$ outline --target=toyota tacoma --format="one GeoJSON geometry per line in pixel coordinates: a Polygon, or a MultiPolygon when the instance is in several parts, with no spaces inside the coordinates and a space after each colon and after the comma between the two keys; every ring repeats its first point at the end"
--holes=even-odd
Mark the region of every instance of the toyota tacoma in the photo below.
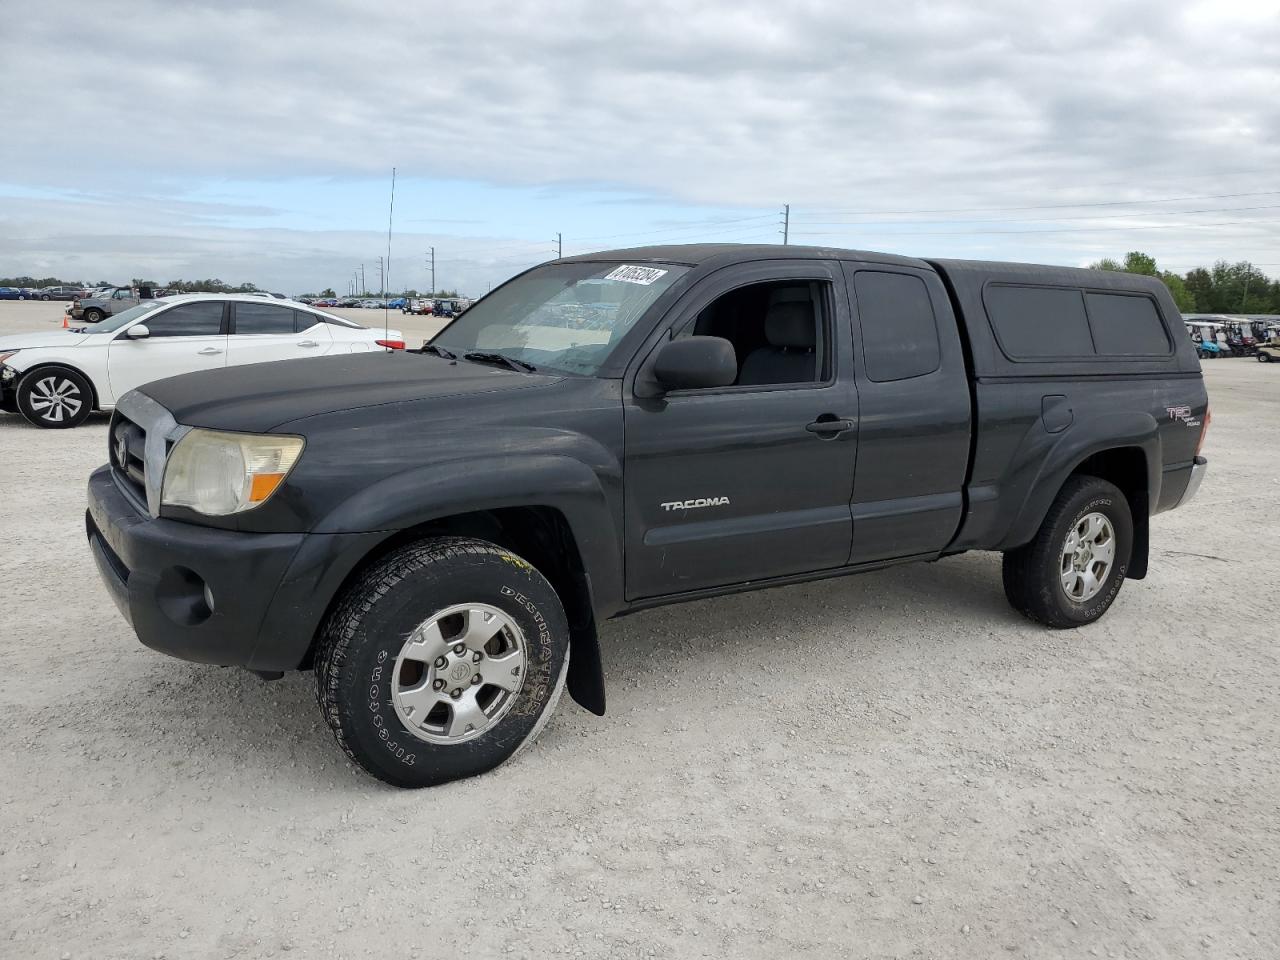
{"type": "Polygon", "coordinates": [[[533,739],[565,687],[581,706],[603,715],[606,691],[596,628],[606,619],[661,605],[986,550],[1003,553],[1003,588],[1015,609],[1049,628],[1083,627],[1104,615],[1126,582],[1147,576],[1151,517],[1189,501],[1203,478],[1208,401],[1197,358],[1166,288],[1156,278],[1058,267],[911,258],[837,249],[736,245],[645,247],[564,258],[528,270],[487,295],[417,351],[339,356],[189,374],[148,384],[120,398],[109,427],[109,463],[90,476],[87,538],[109,591],[144,645],[189,661],[245,667],[269,679],[296,668],[314,670],[319,707],[344,751],[369,773],[397,786],[426,786],[491,770],[533,739]]]}

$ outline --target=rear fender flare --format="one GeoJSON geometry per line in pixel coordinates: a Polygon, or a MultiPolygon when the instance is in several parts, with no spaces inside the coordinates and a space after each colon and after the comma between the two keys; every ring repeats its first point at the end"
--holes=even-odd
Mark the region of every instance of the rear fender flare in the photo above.
{"type": "MultiPolygon", "coordinates": [[[[1142,450],[1146,462],[1147,505],[1158,503],[1162,478],[1161,444],[1158,424],[1150,414],[1134,412],[1077,420],[1049,450],[1002,542],[996,549],[1007,550],[1027,543],[1035,536],[1051,505],[1066,481],[1081,464],[1094,455],[1121,448],[1137,448],[1142,450]]],[[[1146,517],[1134,517],[1135,527],[1146,522],[1146,517]]]]}

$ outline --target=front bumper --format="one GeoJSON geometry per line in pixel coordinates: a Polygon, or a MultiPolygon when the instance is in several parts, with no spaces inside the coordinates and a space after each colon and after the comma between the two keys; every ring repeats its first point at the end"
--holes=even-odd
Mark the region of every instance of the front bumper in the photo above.
{"type": "Polygon", "coordinates": [[[0,363],[0,409],[9,412],[17,412],[16,393],[19,376],[16,370],[0,363]]]}
{"type": "Polygon", "coordinates": [[[292,670],[304,664],[320,621],[347,574],[383,534],[352,534],[248,533],[224,530],[144,515],[118,487],[109,467],[103,466],[89,478],[86,530],[91,550],[107,590],[144,645],[183,660],[268,671],[292,670]]]}

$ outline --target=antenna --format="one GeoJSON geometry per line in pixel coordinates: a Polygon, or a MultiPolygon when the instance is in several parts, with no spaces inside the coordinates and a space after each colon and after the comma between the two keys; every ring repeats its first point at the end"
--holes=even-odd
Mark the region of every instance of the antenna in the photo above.
{"type": "Polygon", "coordinates": [[[391,184],[391,191],[388,222],[387,247],[387,254],[383,273],[382,296],[384,304],[384,340],[389,340],[389,309],[386,295],[389,282],[392,229],[394,206],[394,196],[396,173],[396,169],[393,165],[391,184]]]}

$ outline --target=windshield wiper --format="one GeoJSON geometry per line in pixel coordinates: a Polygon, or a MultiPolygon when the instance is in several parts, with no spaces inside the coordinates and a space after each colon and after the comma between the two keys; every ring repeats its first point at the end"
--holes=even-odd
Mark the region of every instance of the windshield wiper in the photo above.
{"type": "Polygon", "coordinates": [[[420,352],[425,353],[432,353],[446,359],[453,360],[457,357],[451,352],[445,348],[435,344],[425,342],[420,352]]]}
{"type": "Polygon", "coordinates": [[[532,372],[536,370],[535,366],[522,360],[510,357],[500,353],[490,352],[469,352],[463,355],[464,359],[479,363],[500,364],[504,365],[511,369],[519,371],[532,372]]]}

